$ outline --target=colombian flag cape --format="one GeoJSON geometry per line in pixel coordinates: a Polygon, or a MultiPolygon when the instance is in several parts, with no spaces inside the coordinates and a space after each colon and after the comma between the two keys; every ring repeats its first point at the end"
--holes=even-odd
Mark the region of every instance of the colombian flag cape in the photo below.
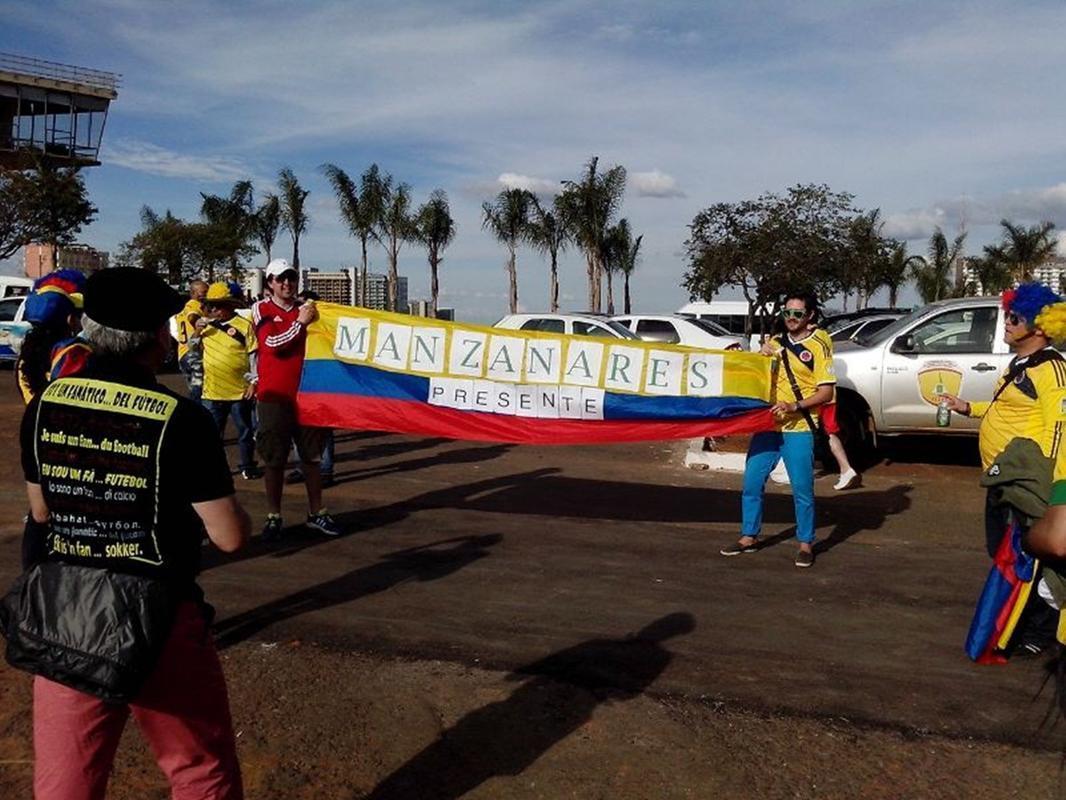
{"type": "Polygon", "coordinates": [[[507,443],[566,444],[668,439],[756,432],[775,427],[769,408],[772,360],[756,353],[705,350],[619,339],[606,339],[488,328],[320,302],[318,320],[309,326],[305,359],[298,399],[298,413],[301,424],[507,443]]]}
{"type": "Polygon", "coordinates": [[[1003,653],[1007,648],[1032,591],[1033,578],[1040,563],[1022,549],[1022,530],[1012,512],[1005,534],[1002,539],[984,588],[978,602],[965,645],[967,655],[975,662],[985,664],[1004,663],[1006,659],[1003,653]]]}

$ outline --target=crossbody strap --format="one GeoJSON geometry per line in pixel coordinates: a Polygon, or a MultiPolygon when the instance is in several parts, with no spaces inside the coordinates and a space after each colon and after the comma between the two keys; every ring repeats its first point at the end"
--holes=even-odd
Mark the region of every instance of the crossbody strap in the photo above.
{"type": "Polygon", "coordinates": [[[1038,352],[1022,363],[1017,362],[1011,366],[990,402],[990,406],[998,399],[1004,390],[1029,368],[1037,366],[1048,361],[1062,360],[1062,356],[1057,351],[1050,349],[1045,349],[1038,352]]]}
{"type": "Polygon", "coordinates": [[[783,335],[779,339],[783,349],[782,356],[782,363],[784,368],[792,390],[796,398],[797,407],[813,433],[817,429],[810,411],[798,404],[804,399],[794,373],[789,362],[788,354],[789,349],[783,335]]]}

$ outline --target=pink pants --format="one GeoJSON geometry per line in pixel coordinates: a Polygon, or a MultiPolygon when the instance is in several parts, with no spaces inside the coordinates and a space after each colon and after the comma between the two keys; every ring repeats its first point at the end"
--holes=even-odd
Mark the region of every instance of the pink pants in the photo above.
{"type": "Polygon", "coordinates": [[[155,670],[134,702],[128,705],[107,704],[97,698],[37,676],[34,681],[34,740],[35,760],[34,783],[36,800],[98,800],[104,798],[112,764],[127,717],[132,714],[169,781],[173,800],[241,800],[243,793],[224,676],[203,615],[194,603],[181,604],[174,627],[155,670]]]}

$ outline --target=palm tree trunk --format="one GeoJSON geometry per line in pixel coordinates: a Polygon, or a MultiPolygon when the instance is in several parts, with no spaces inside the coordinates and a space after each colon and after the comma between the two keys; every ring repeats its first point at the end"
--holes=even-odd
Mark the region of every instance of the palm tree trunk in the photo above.
{"type": "Polygon", "coordinates": [[[435,319],[437,316],[438,298],[439,294],[438,271],[439,260],[435,252],[430,254],[431,282],[431,300],[430,313],[431,317],[435,319]]]}
{"type": "Polygon", "coordinates": [[[613,289],[613,277],[612,272],[605,270],[606,278],[607,315],[613,316],[615,312],[614,308],[613,289]]]}
{"type": "Polygon", "coordinates": [[[293,252],[292,267],[298,271],[300,266],[299,255],[299,234],[297,233],[292,235],[293,243],[293,252]]]}
{"type": "Polygon", "coordinates": [[[559,284],[558,279],[557,254],[551,253],[550,280],[550,311],[554,313],[558,311],[559,284]]]}
{"type": "Polygon", "coordinates": [[[368,278],[368,264],[367,241],[365,237],[361,239],[362,265],[357,293],[358,293],[358,300],[357,304],[367,308],[368,278]]]}
{"type": "Polygon", "coordinates": [[[596,295],[595,275],[597,264],[593,255],[590,251],[586,256],[587,279],[588,301],[588,308],[590,311],[594,310],[595,300],[596,295]]]}
{"type": "Polygon", "coordinates": [[[507,265],[509,281],[509,303],[510,313],[514,314],[518,312],[518,291],[517,280],[516,257],[516,248],[512,243],[509,247],[510,254],[507,265]]]}
{"type": "Polygon", "coordinates": [[[631,301],[630,292],[629,275],[627,274],[624,279],[624,313],[628,315],[631,313],[631,301]]]}
{"type": "Polygon", "coordinates": [[[388,296],[388,310],[393,313],[397,313],[398,287],[398,244],[395,238],[390,242],[389,259],[388,296]]]}

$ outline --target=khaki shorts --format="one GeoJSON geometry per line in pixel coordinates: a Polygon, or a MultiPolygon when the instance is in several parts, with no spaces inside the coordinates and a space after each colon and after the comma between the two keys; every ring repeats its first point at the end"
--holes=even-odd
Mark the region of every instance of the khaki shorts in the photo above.
{"type": "Polygon", "coordinates": [[[307,464],[315,464],[319,462],[327,439],[329,429],[298,425],[295,408],[291,403],[261,401],[257,403],[258,423],[256,433],[256,445],[261,459],[268,468],[284,468],[287,462],[291,446],[295,442],[298,456],[301,462],[307,464]]]}

